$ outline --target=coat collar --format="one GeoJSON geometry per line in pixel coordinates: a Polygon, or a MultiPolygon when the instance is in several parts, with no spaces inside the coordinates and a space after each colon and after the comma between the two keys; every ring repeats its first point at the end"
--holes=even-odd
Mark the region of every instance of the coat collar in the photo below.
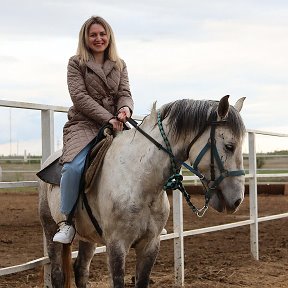
{"type": "Polygon", "coordinates": [[[110,59],[104,61],[103,68],[101,68],[101,66],[97,64],[91,59],[86,63],[87,67],[88,67],[93,71],[107,84],[107,76],[111,71],[114,67],[115,65],[115,61],[109,60],[110,59]]]}

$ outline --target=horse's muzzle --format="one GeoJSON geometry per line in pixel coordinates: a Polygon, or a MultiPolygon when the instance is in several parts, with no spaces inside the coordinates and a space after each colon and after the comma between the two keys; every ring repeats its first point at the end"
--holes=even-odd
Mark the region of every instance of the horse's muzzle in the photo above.
{"type": "Polygon", "coordinates": [[[228,214],[231,214],[235,212],[238,208],[242,202],[243,199],[242,198],[238,198],[234,203],[228,203],[228,201],[226,201],[221,189],[217,189],[216,188],[215,193],[213,193],[209,203],[212,208],[219,212],[223,212],[226,210],[228,214]]]}

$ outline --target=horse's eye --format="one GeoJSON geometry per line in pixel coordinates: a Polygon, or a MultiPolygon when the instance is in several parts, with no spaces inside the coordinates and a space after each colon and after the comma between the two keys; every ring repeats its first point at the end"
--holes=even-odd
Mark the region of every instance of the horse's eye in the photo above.
{"type": "Polygon", "coordinates": [[[234,152],[235,148],[236,147],[232,144],[226,144],[225,147],[226,150],[230,152],[234,152]]]}

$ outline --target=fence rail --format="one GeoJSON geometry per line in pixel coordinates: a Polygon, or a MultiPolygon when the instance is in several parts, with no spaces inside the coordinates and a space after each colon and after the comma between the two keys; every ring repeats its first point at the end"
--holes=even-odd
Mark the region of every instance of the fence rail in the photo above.
{"type": "MultiPolygon", "coordinates": [[[[274,174],[257,174],[256,159],[256,135],[266,135],[278,137],[288,137],[288,134],[253,130],[247,130],[248,135],[249,157],[249,172],[245,177],[249,180],[250,215],[250,219],[222,225],[208,227],[187,231],[183,231],[183,217],[182,194],[178,191],[173,191],[173,226],[174,232],[160,237],[162,241],[172,239],[174,240],[174,259],[175,285],[184,286],[184,237],[196,235],[205,233],[218,231],[250,225],[250,244],[252,256],[259,261],[259,250],[258,223],[268,221],[280,219],[288,217],[288,213],[279,214],[262,217],[258,217],[257,186],[257,178],[271,177],[270,178],[288,177],[288,173],[274,174]]],[[[42,161],[44,162],[50,154],[54,152],[54,112],[68,112],[68,107],[18,102],[14,101],[0,100],[0,107],[6,107],[24,109],[32,109],[41,111],[42,141],[42,161]]],[[[31,269],[40,266],[44,266],[44,271],[49,271],[49,260],[46,256],[20,265],[0,269],[0,276],[6,275],[31,269]]],[[[38,181],[22,181],[20,182],[0,182],[0,188],[31,187],[38,187],[38,181]]],[[[106,251],[105,245],[95,249],[95,254],[102,253],[106,251]]],[[[197,180],[196,176],[184,176],[184,181],[197,180]]],[[[44,277],[45,281],[45,287],[51,287],[48,277],[44,277]]],[[[142,117],[138,116],[134,118],[141,121],[142,117]]],[[[72,254],[73,257],[77,257],[77,251],[72,254]]]]}

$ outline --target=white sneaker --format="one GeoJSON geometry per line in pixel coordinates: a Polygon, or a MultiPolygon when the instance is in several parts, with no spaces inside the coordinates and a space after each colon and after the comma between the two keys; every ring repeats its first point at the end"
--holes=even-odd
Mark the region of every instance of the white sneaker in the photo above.
{"type": "Polygon", "coordinates": [[[160,234],[161,235],[166,235],[167,233],[167,231],[164,227],[160,234]]]}
{"type": "Polygon", "coordinates": [[[65,244],[69,244],[73,241],[76,231],[74,227],[65,222],[62,222],[60,225],[58,230],[56,234],[54,235],[53,240],[55,242],[57,242],[65,244]]]}

